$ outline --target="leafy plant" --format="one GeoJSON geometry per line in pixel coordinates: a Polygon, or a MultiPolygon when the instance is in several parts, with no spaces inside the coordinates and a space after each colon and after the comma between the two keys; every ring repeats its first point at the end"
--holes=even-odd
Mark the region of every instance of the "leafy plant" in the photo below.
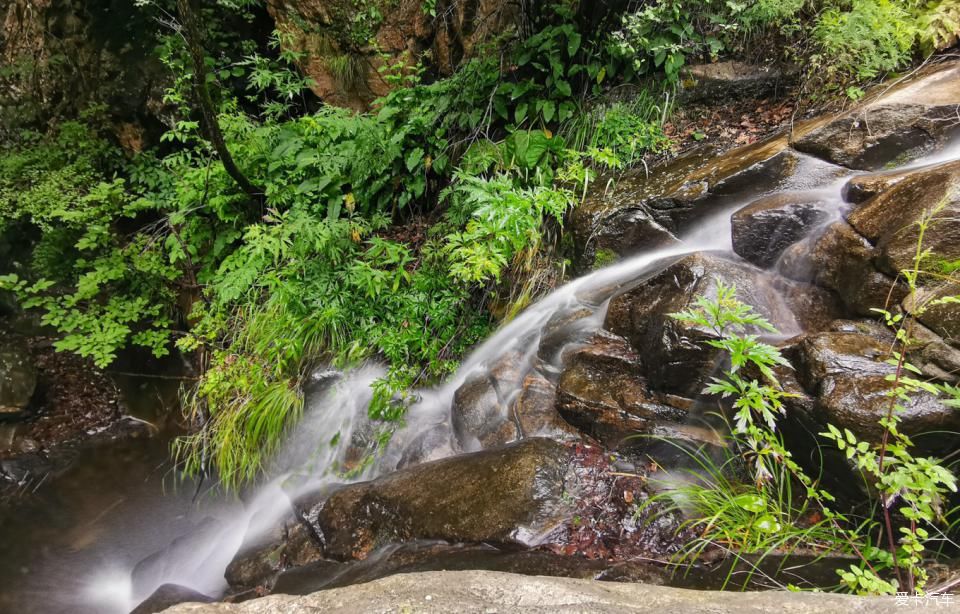
{"type": "MultiPolygon", "coordinates": [[[[917,245],[911,268],[900,273],[910,289],[905,303],[912,306],[907,316],[876,308],[896,334],[897,347],[887,361],[896,370],[887,378],[891,383],[887,413],[879,422],[884,434],[878,445],[860,441],[848,430],[841,431],[832,425],[821,435],[830,440],[862,471],[871,478],[878,494],[887,546],[889,551],[883,559],[896,569],[898,585],[913,593],[923,590],[927,579],[922,556],[932,528],[945,519],[944,501],[950,492],[957,492],[957,477],[937,459],[914,456],[912,440],[898,428],[912,398],[922,394],[949,397],[948,404],[958,405],[957,387],[922,379],[922,372],[907,359],[907,352],[915,342],[911,335],[912,323],[932,306],[960,301],[960,297],[950,296],[922,299],[919,290],[921,278],[928,275],[925,264],[932,254],[923,248],[925,234],[936,221],[944,207],[942,203],[921,215],[917,222],[917,245]],[[907,525],[897,527],[892,517],[895,508],[905,520],[907,525]]],[[[844,577],[849,585],[860,578],[844,577]]],[[[941,276],[933,272],[935,279],[941,276]]]]}

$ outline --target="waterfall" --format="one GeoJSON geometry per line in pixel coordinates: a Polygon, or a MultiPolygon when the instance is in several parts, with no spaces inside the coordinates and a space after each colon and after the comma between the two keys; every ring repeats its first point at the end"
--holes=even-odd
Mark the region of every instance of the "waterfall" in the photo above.
{"type": "MultiPolygon", "coordinates": [[[[163,583],[180,584],[214,596],[225,589],[224,570],[241,546],[266,538],[290,513],[291,502],[300,495],[345,482],[371,479],[396,469],[409,445],[429,430],[436,430],[449,439],[448,454],[473,451],[479,444],[465,446],[453,437],[450,414],[455,391],[472,376],[482,373],[509,353],[521,355],[523,368],[531,370],[545,325],[552,318],[586,310],[591,314],[580,321],[580,332],[588,333],[601,328],[609,298],[622,288],[656,274],[681,257],[695,252],[712,251],[731,255],[731,214],[758,198],[753,194],[743,198],[732,197],[680,236],[680,243],[644,252],[569,282],[538,301],[477,346],[452,376],[435,388],[418,390],[401,427],[374,463],[347,479],[330,468],[346,465],[348,455],[366,447],[366,437],[374,427],[367,416],[371,383],[386,372],[380,365],[367,365],[338,377],[324,371],[317,374],[319,392],[310,393],[303,420],[293,429],[268,473],[272,477],[257,488],[243,505],[230,506],[216,514],[208,527],[174,541],[169,548],[134,572],[112,568],[97,570],[84,595],[102,611],[127,611],[163,583]]],[[[831,216],[820,228],[839,218],[845,205],[841,189],[851,177],[860,174],[799,153],[797,170],[775,187],[775,193],[798,192],[827,204],[831,216]]],[[[960,142],[946,149],[903,168],[914,168],[956,158],[960,153],[960,142]]],[[[514,390],[498,391],[508,398],[520,391],[514,390]]]]}

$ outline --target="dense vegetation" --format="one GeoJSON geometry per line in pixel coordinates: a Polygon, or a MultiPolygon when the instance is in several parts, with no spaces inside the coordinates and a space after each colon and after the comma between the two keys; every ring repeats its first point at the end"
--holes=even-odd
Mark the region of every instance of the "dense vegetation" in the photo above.
{"type": "MultiPolygon", "coordinates": [[[[47,129],[29,118],[4,118],[5,154],[0,162],[0,231],[19,240],[23,256],[1,281],[63,335],[57,346],[108,366],[126,346],[144,346],[160,357],[176,348],[193,357],[200,379],[186,397],[197,433],[179,442],[177,451],[189,471],[213,469],[229,487],[254,478],[304,404],[301,383],[313,366],[324,361],[346,366],[374,357],[389,364],[389,375],[378,384],[371,413],[386,425],[402,417],[408,389],[451,373],[459,356],[501,317],[516,313],[563,272],[561,224],[599,168],[619,169],[670,147],[660,128],[669,111],[661,94],[676,85],[687,62],[748,54],[751,49],[777,49],[777,59],[805,63],[817,95],[842,90],[856,97],[861,85],[955,42],[960,7],[956,1],[827,0],[747,3],[675,0],[640,3],[614,18],[614,32],[586,24],[574,3],[559,3],[530,17],[530,33],[508,32],[488,46],[503,53],[480,53],[462,63],[451,77],[437,79],[419,58],[383,69],[394,89],[364,114],[313,104],[308,81],[297,69],[300,58],[277,32],[268,45],[245,40],[230,28],[262,8],[252,0],[220,0],[201,11],[202,32],[190,33],[167,18],[190,3],[137,2],[140,11],[164,17],[151,35],[168,73],[166,131],[154,147],[132,156],[121,151],[111,137],[109,109],[94,103],[77,115],[59,111],[47,129]],[[630,80],[642,82],[646,91],[629,103],[603,102],[606,89],[630,80]],[[214,122],[204,117],[205,102],[215,106],[214,122]],[[222,134],[228,153],[218,146],[213,129],[222,134]],[[206,55],[196,63],[196,44],[206,55]]],[[[357,45],[367,44],[386,7],[365,1],[344,36],[357,45]]],[[[5,80],[21,78],[31,67],[18,66],[2,75],[5,80]]],[[[347,55],[338,64],[346,76],[352,69],[347,55]]]]}

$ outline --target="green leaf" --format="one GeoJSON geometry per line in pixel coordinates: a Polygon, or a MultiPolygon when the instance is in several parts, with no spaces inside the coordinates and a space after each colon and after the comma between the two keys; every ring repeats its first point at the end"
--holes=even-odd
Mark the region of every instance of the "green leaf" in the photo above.
{"type": "Polygon", "coordinates": [[[758,513],[767,509],[767,503],[764,497],[758,494],[748,493],[737,496],[732,500],[736,505],[745,510],[752,513],[758,513]]]}
{"type": "Polygon", "coordinates": [[[515,110],[514,117],[515,121],[518,125],[522,124],[525,119],[527,115],[528,105],[526,102],[523,102],[518,105],[515,110]]]}
{"type": "Polygon", "coordinates": [[[580,47],[581,43],[581,35],[576,32],[571,32],[568,37],[567,48],[568,56],[572,58],[576,54],[580,47]]]}
{"type": "Polygon", "coordinates": [[[420,164],[422,160],[424,155],[424,151],[420,148],[416,148],[409,153],[406,157],[405,160],[407,170],[411,172],[420,164]]]}
{"type": "Polygon", "coordinates": [[[772,514],[764,514],[758,518],[754,524],[754,527],[763,532],[768,533],[773,533],[781,530],[782,526],[772,514]]]}
{"type": "Polygon", "coordinates": [[[555,115],[556,111],[556,104],[552,101],[548,100],[543,102],[542,114],[544,122],[548,123],[552,120],[555,115]]]}

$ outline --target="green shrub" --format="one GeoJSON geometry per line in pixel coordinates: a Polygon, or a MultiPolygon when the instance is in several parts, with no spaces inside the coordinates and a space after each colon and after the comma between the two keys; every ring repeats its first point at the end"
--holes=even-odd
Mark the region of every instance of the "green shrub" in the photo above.
{"type": "Polygon", "coordinates": [[[913,18],[904,3],[888,0],[854,0],[849,8],[831,7],[821,13],[812,32],[814,39],[820,48],[821,60],[833,70],[852,75],[862,80],[873,79],[887,72],[895,71],[910,62],[918,33],[913,18]]]}

